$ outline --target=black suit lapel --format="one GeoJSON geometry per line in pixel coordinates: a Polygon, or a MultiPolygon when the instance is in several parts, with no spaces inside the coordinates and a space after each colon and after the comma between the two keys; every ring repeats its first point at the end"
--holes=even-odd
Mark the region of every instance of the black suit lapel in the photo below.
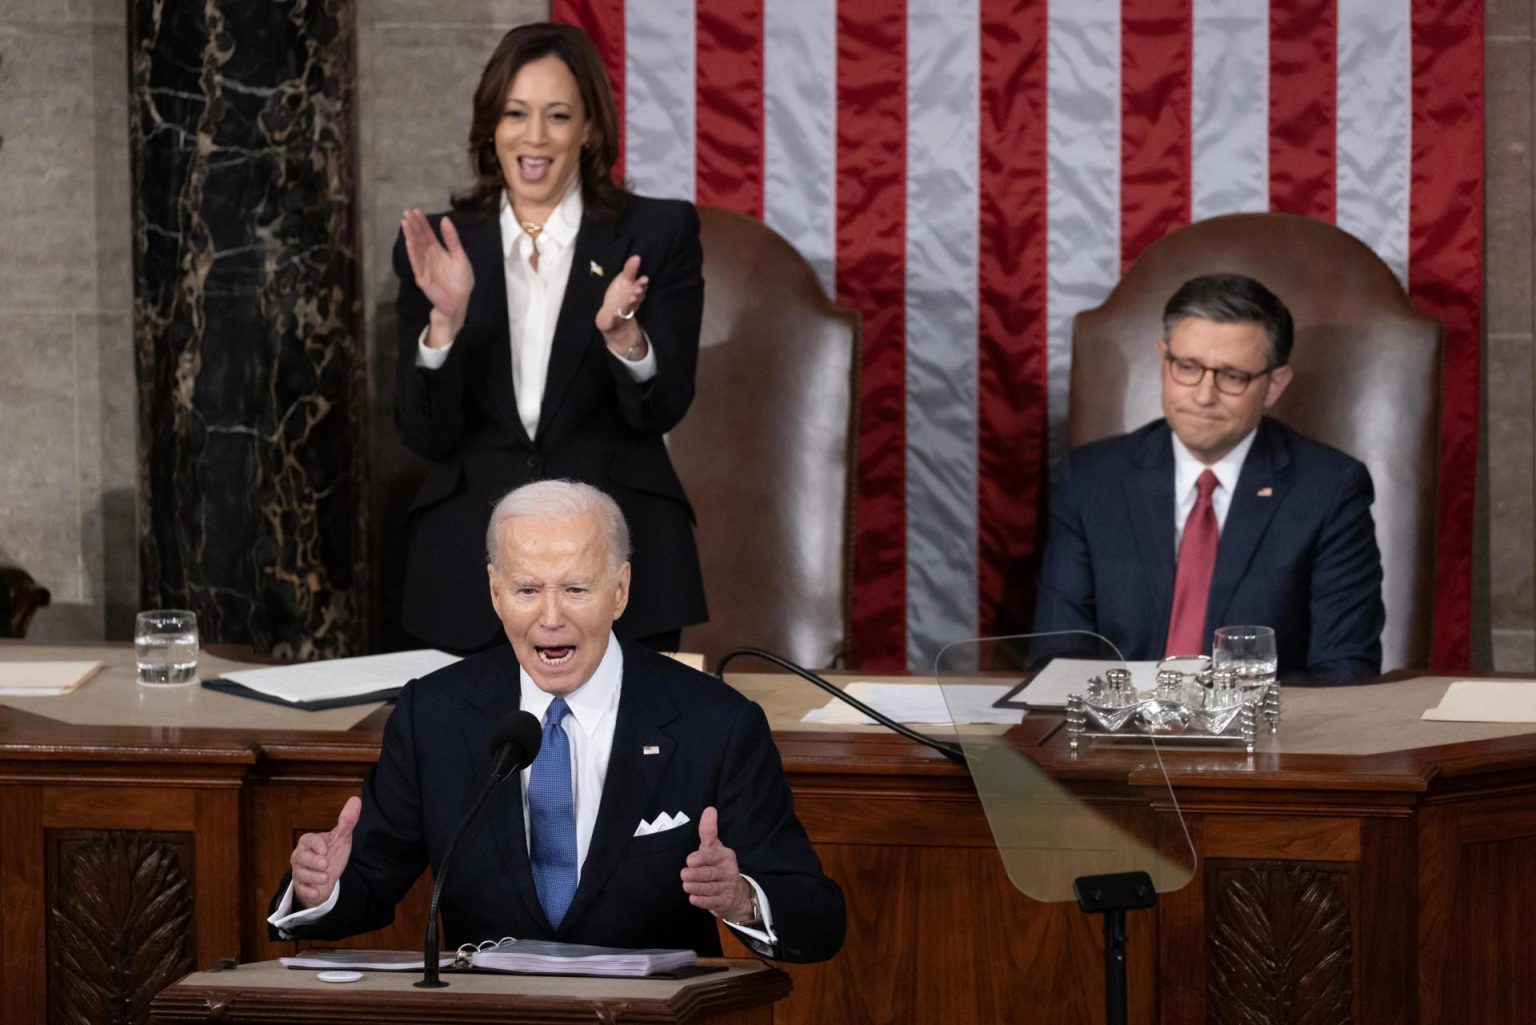
{"type": "Polygon", "coordinates": [[[1237,482],[1222,531],[1210,589],[1206,622],[1206,637],[1223,622],[1227,609],[1290,483],[1290,461],[1288,449],[1267,420],[1262,420],[1237,482]]]}
{"type": "Polygon", "coordinates": [[[554,335],[537,434],[541,442],[546,439],[549,426],[584,360],[602,344],[596,336],[595,319],[608,286],[621,271],[629,249],[629,239],[619,234],[615,225],[601,224],[584,217],[578,231],[569,275],[554,335]],[[601,268],[601,274],[594,272],[594,266],[601,268]]]}
{"type": "MultiPolygon", "coordinates": [[[[1165,631],[1170,616],[1176,563],[1174,544],[1174,506],[1173,483],[1174,471],[1170,428],[1163,424],[1148,432],[1133,456],[1133,470],[1123,481],[1123,493],[1128,519],[1135,534],[1142,572],[1150,605],[1146,620],[1154,631],[1165,631]]],[[[1165,638],[1154,645],[1161,648],[1165,638]]]]}
{"type": "MultiPolygon", "coordinates": [[[[495,839],[500,861],[532,920],[548,923],[538,899],[530,867],[523,815],[521,773],[514,773],[492,792],[481,815],[495,839]]],[[[495,664],[482,680],[481,685],[467,700],[478,712],[464,734],[474,777],[479,787],[490,774],[490,735],[503,716],[521,704],[519,669],[514,650],[508,646],[499,650],[495,664]]]]}
{"type": "Polygon", "coordinates": [[[475,283],[466,323],[477,324],[487,337],[486,375],[476,386],[485,388],[502,424],[524,442],[530,444],[518,413],[512,372],[505,271],[505,258],[498,216],[488,216],[460,227],[460,239],[474,273],[475,283]]]}
{"type": "Polygon", "coordinates": [[[664,729],[676,716],[676,708],[664,690],[645,680],[644,670],[636,665],[648,655],[626,645],[622,688],[604,790],[577,890],[559,931],[566,932],[598,900],[604,885],[629,844],[643,814],[652,809],[652,797],[676,748],[675,739],[664,729]],[[644,753],[653,747],[656,753],[644,753]]]}

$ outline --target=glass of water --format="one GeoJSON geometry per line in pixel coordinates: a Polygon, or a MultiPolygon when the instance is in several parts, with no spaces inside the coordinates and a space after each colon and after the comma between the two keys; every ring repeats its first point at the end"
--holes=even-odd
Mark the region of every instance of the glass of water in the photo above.
{"type": "Polygon", "coordinates": [[[1246,691],[1274,684],[1277,672],[1277,651],[1274,630],[1266,626],[1237,625],[1220,627],[1215,631],[1213,647],[1213,665],[1215,669],[1230,668],[1236,670],[1239,686],[1246,691]]]}
{"type": "Polygon", "coordinates": [[[145,611],[137,614],[135,624],[135,646],[138,684],[150,686],[180,686],[197,682],[198,627],[195,613],[188,610],[166,609],[145,611]]]}

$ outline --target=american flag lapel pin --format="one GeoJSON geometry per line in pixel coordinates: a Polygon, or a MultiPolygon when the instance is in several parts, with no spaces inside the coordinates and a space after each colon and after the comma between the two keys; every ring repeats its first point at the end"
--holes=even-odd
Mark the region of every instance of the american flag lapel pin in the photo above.
{"type": "Polygon", "coordinates": [[[604,276],[604,271],[602,267],[595,261],[589,261],[589,273],[592,275],[600,278],[604,276]]]}
{"type": "Polygon", "coordinates": [[[660,750],[659,746],[655,745],[645,745],[643,748],[643,755],[658,755],[660,750]]]}
{"type": "Polygon", "coordinates": [[[1273,489],[1269,486],[1261,487],[1257,492],[1257,497],[1264,498],[1272,497],[1273,493],[1273,489]]]}

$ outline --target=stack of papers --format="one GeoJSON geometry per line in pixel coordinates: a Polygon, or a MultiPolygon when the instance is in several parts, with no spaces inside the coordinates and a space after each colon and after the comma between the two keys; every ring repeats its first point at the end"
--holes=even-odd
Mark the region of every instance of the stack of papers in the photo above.
{"type": "MultiPolygon", "coordinates": [[[[423,971],[425,964],[422,952],[346,949],[305,951],[296,956],[279,957],[279,962],[286,967],[298,969],[348,969],[364,971],[423,971]]],[[[455,955],[449,954],[439,957],[439,968],[447,968],[455,962],[455,955]]]]}
{"type": "MultiPolygon", "coordinates": [[[[965,684],[945,685],[931,684],[852,682],[844,691],[899,723],[921,725],[942,725],[954,722],[1013,725],[1020,721],[1020,712],[1015,709],[998,709],[991,706],[1012,688],[1005,685],[987,684],[965,684]]],[[[835,697],[823,707],[811,710],[802,717],[803,722],[843,725],[869,725],[875,721],[835,697]]]]}
{"type": "Polygon", "coordinates": [[[421,649],[404,652],[296,664],[226,673],[221,679],[206,681],[204,687],[238,695],[313,710],[393,699],[407,682],[458,661],[459,657],[434,649],[421,649]]]}
{"type": "Polygon", "coordinates": [[[469,956],[473,967],[501,971],[540,974],[567,974],[636,977],[674,971],[695,965],[696,955],[693,950],[671,949],[622,949],[535,940],[504,939],[492,946],[483,945],[469,956]]]}
{"type": "Polygon", "coordinates": [[[1421,715],[1424,720],[1498,723],[1536,723],[1536,680],[1477,680],[1452,682],[1438,706],[1427,710],[1421,715]]]}
{"type": "Polygon", "coordinates": [[[0,661],[0,697],[43,696],[56,696],[71,693],[103,667],[103,663],[99,661],[0,661]]]}

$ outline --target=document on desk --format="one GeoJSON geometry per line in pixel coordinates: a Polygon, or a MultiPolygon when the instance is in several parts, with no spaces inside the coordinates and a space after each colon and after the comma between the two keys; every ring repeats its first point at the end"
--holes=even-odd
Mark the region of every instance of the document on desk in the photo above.
{"type": "Polygon", "coordinates": [[[225,673],[219,681],[206,681],[204,687],[303,708],[328,708],[343,704],[390,700],[411,680],[458,661],[459,657],[434,649],[420,649],[412,651],[310,662],[225,673]]]}
{"type": "Polygon", "coordinates": [[[1421,719],[1436,721],[1499,723],[1536,723],[1536,680],[1471,680],[1451,682],[1439,705],[1424,712],[1421,719]]]}
{"type": "Polygon", "coordinates": [[[1065,709],[1070,694],[1084,694],[1091,677],[1102,677],[1107,670],[1114,668],[1130,669],[1133,688],[1144,691],[1155,686],[1157,661],[1127,661],[1056,658],[1039,670],[1031,681],[1014,699],[1036,709],[1065,709]]]}
{"type": "Polygon", "coordinates": [[[0,697],[56,696],[70,693],[104,667],[101,661],[0,661],[0,697]]]}
{"type": "MultiPolygon", "coordinates": [[[[1012,725],[1020,721],[1019,710],[993,708],[993,703],[1010,689],[1006,684],[964,684],[946,685],[942,690],[938,684],[852,682],[844,691],[897,722],[920,725],[944,725],[957,721],[961,723],[992,723],[1012,725]]],[[[872,725],[874,721],[843,701],[835,698],[803,715],[802,722],[842,725],[872,725]]]]}

